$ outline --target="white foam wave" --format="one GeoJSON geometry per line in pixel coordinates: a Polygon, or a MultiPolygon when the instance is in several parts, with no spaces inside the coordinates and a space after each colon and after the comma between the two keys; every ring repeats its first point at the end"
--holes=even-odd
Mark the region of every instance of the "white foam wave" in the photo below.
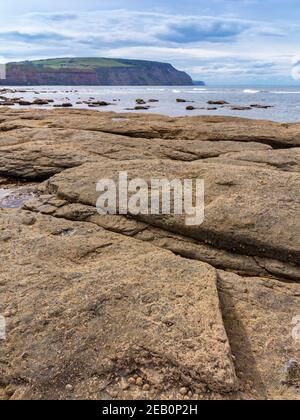
{"type": "Polygon", "coordinates": [[[242,92],[250,94],[255,94],[260,93],[260,90],[246,89],[242,92]]]}
{"type": "Polygon", "coordinates": [[[275,91],[272,93],[277,94],[300,94],[300,91],[275,91]]]}

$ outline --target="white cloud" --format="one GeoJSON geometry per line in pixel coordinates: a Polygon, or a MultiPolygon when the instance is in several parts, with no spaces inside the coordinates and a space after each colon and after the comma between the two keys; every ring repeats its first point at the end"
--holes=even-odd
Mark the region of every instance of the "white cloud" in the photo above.
{"type": "Polygon", "coordinates": [[[300,56],[296,56],[298,57],[294,57],[292,61],[292,71],[291,71],[293,79],[296,80],[300,80],[300,56]]]}
{"type": "MultiPolygon", "coordinates": [[[[120,9],[88,12],[32,13],[18,17],[12,22],[3,23],[0,30],[1,53],[6,58],[11,60],[42,58],[60,56],[101,56],[156,60],[170,62],[179,68],[191,72],[195,78],[201,77],[205,79],[240,78],[263,77],[291,77],[291,60],[299,51],[299,27],[291,22],[287,25],[282,23],[276,25],[256,20],[241,19],[235,16],[195,16],[150,12],[137,12],[120,9]],[[293,37],[286,36],[292,33],[293,37]]],[[[296,80],[300,80],[298,64],[292,67],[292,75],[296,80]]]]}

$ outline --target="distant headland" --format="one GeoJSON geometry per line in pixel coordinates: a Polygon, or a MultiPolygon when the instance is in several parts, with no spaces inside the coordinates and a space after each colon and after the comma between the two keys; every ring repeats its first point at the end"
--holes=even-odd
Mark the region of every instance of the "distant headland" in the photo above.
{"type": "Polygon", "coordinates": [[[42,60],[27,61],[8,63],[6,67],[6,80],[0,80],[0,85],[12,86],[65,85],[73,86],[86,85],[134,85],[138,86],[147,85],[155,85],[159,86],[166,85],[176,86],[193,85],[194,83],[191,77],[185,72],[175,69],[171,64],[151,61],[102,58],[54,58],[42,60]]]}

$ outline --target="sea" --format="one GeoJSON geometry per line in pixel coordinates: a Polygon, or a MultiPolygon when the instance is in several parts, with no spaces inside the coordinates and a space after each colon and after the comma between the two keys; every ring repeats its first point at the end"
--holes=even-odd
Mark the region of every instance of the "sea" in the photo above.
{"type": "MultiPolygon", "coordinates": [[[[270,120],[278,122],[300,122],[300,83],[299,86],[238,86],[158,86],[79,86],[74,87],[62,86],[14,87],[10,86],[9,89],[16,89],[15,93],[4,94],[8,97],[16,97],[31,101],[35,99],[54,99],[53,104],[40,106],[42,108],[52,108],[54,103],[58,105],[67,102],[73,103],[74,108],[88,109],[89,105],[77,102],[91,101],[105,101],[112,104],[106,107],[92,108],[99,111],[113,111],[118,113],[127,112],[139,112],[161,114],[171,116],[215,115],[244,117],[248,118],[270,120]],[[253,108],[249,110],[232,110],[230,106],[217,106],[215,110],[213,105],[208,105],[208,101],[225,101],[234,107],[248,106],[257,104],[270,106],[272,108],[265,109],[253,108]],[[147,103],[151,98],[159,101],[146,104],[151,107],[147,110],[134,110],[136,99],[142,99],[147,103]],[[186,110],[187,105],[191,105],[197,109],[190,111],[186,110]],[[177,103],[176,99],[183,99],[188,102],[177,103]]],[[[15,104],[14,109],[20,106],[15,104]]]]}

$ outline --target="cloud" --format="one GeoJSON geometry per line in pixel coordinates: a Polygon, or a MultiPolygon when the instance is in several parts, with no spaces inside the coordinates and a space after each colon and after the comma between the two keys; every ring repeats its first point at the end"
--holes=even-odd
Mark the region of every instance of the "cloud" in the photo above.
{"type": "Polygon", "coordinates": [[[32,13],[27,16],[31,16],[34,19],[47,21],[52,22],[63,22],[70,21],[78,19],[78,15],[74,13],[65,12],[61,13],[32,13]]]}
{"type": "Polygon", "coordinates": [[[294,57],[292,61],[292,70],[291,75],[292,73],[292,78],[295,80],[300,80],[300,57],[294,57]]]}
{"type": "Polygon", "coordinates": [[[223,18],[201,17],[196,18],[192,17],[193,18],[178,18],[176,22],[167,23],[162,32],[157,34],[158,39],[178,43],[190,43],[207,41],[214,42],[225,42],[234,38],[244,32],[252,26],[248,23],[230,19],[223,18]]]}
{"type": "Polygon", "coordinates": [[[28,33],[16,31],[11,31],[9,32],[0,32],[0,40],[5,41],[13,41],[27,43],[39,43],[45,41],[63,41],[69,38],[65,36],[54,32],[28,33]]]}
{"type": "MultiPolygon", "coordinates": [[[[40,58],[69,56],[101,56],[168,61],[178,68],[192,73],[196,79],[200,77],[209,80],[233,77],[237,78],[266,77],[271,78],[280,75],[291,78],[291,58],[299,53],[299,28],[291,23],[286,25],[239,18],[235,15],[204,16],[195,14],[194,16],[156,12],[134,11],[120,9],[85,12],[66,11],[50,13],[30,13],[18,16],[13,21],[4,22],[0,32],[1,54],[11,61],[40,58]],[[288,43],[287,33],[292,33],[293,42],[288,43]]],[[[300,79],[298,67],[295,63],[292,74],[294,78],[300,79]]]]}

